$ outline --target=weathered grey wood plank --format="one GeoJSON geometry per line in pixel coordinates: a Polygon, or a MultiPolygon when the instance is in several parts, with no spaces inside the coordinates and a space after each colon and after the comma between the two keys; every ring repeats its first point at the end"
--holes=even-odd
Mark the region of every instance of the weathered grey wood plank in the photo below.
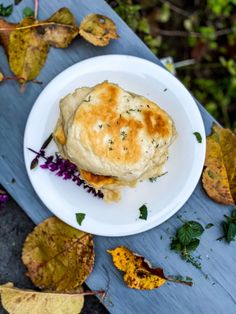
{"type": "MultiPolygon", "coordinates": [[[[96,249],[96,264],[93,272],[87,281],[91,289],[106,289],[109,273],[110,283],[107,300],[105,304],[111,313],[212,313],[236,313],[236,296],[235,243],[229,246],[215,239],[220,236],[219,224],[224,214],[229,212],[229,208],[217,204],[208,199],[199,184],[189,200],[179,212],[186,219],[198,220],[204,225],[211,222],[216,226],[204,232],[198,252],[202,257],[203,270],[198,270],[181,260],[179,256],[169,250],[170,237],[174,235],[176,229],[180,224],[176,215],[160,226],[139,235],[118,238],[102,237],[95,237],[96,249]],[[155,265],[162,266],[167,274],[175,274],[188,275],[194,279],[195,285],[191,288],[176,284],[167,284],[158,290],[147,292],[142,292],[129,289],[123,283],[122,276],[113,266],[106,250],[122,244],[127,246],[148,258],[155,265]],[[204,276],[208,274],[208,280],[204,276]]],[[[41,91],[43,87],[36,85],[29,85],[25,94],[20,95],[17,87],[14,82],[0,85],[0,181],[34,222],[38,223],[51,214],[39,200],[28,180],[25,169],[23,158],[23,136],[26,120],[35,100],[41,91]],[[14,177],[16,182],[12,183],[14,177]]],[[[93,47],[82,39],[77,39],[67,50],[51,49],[47,62],[38,79],[44,81],[44,86],[59,73],[69,66],[81,60],[94,56],[113,53],[126,54],[142,57],[159,64],[159,61],[103,0],[69,0],[63,1],[40,1],[39,18],[45,18],[64,5],[71,9],[79,22],[83,16],[91,12],[98,12],[109,16],[117,23],[120,39],[111,43],[108,47],[103,48],[93,47]]],[[[24,0],[15,10],[11,20],[18,21],[22,15],[22,8],[31,5],[33,1],[24,0]]],[[[212,119],[208,113],[200,106],[207,133],[210,131],[212,119]]],[[[0,49],[0,69],[6,73],[10,73],[3,51],[0,49]]]]}

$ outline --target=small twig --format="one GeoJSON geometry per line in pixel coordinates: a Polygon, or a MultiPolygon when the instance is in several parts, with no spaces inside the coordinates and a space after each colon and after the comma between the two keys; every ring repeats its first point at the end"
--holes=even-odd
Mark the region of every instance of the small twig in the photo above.
{"type": "MultiPolygon", "coordinates": [[[[175,30],[168,30],[158,29],[158,34],[163,36],[176,37],[187,37],[189,36],[196,37],[200,38],[204,36],[199,32],[191,32],[175,30]]],[[[232,34],[232,29],[222,29],[224,30],[219,30],[215,32],[216,37],[218,37],[230,34],[231,32],[232,34]]]]}
{"type": "MultiPolygon", "coordinates": [[[[54,25],[70,28],[72,29],[76,27],[75,26],[66,24],[59,23],[53,22],[40,22],[42,23],[38,23],[30,25],[22,26],[14,28],[14,30],[22,30],[26,29],[35,28],[42,26],[47,26],[54,25]]],[[[0,28],[0,31],[7,31],[12,30],[12,28],[6,27],[2,27],[4,28],[0,28]]]]}
{"type": "Polygon", "coordinates": [[[168,4],[171,10],[185,17],[189,17],[191,14],[188,12],[176,6],[170,2],[165,0],[158,0],[163,4],[168,4]]]}
{"type": "Polygon", "coordinates": [[[35,20],[37,20],[38,12],[39,4],[39,0],[34,0],[34,16],[35,20]]]}
{"type": "Polygon", "coordinates": [[[192,282],[184,281],[182,280],[169,277],[166,277],[166,279],[167,281],[179,283],[184,284],[188,286],[192,286],[194,284],[192,282]]]}

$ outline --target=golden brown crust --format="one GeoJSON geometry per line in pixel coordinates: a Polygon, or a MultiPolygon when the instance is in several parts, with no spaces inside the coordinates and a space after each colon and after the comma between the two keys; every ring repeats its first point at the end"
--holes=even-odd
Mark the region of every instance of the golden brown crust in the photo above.
{"type": "Polygon", "coordinates": [[[80,174],[81,178],[85,180],[85,181],[91,185],[96,188],[100,188],[107,185],[116,183],[117,180],[114,178],[106,176],[97,175],[87,171],[80,169],[80,174]]]}
{"type": "Polygon", "coordinates": [[[66,141],[66,139],[64,131],[62,124],[59,125],[58,123],[58,125],[54,131],[53,135],[55,140],[57,141],[55,142],[59,142],[60,145],[65,145],[66,141]]]}

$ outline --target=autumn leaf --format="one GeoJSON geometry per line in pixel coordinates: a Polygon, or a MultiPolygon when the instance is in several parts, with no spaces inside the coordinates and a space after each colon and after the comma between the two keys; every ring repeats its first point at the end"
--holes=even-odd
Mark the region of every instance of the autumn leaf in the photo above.
{"type": "Polygon", "coordinates": [[[24,244],[22,255],[23,262],[28,270],[27,274],[35,285],[44,289],[59,291],[72,291],[84,282],[92,270],[94,262],[94,252],[92,235],[73,228],[54,217],[50,217],[37,226],[35,228],[27,237],[24,244]]]}
{"type": "Polygon", "coordinates": [[[98,14],[88,14],[82,21],[80,25],[80,28],[79,32],[81,36],[91,43],[96,46],[104,46],[108,45],[111,39],[115,39],[119,38],[119,37],[116,31],[116,26],[114,22],[109,18],[105,16],[98,14]]]}
{"type": "Polygon", "coordinates": [[[0,42],[3,46],[8,57],[10,68],[20,83],[24,85],[28,81],[34,80],[40,72],[46,61],[50,46],[58,48],[66,48],[79,33],[87,40],[95,45],[104,46],[108,44],[111,39],[119,38],[116,32],[116,27],[112,20],[102,15],[91,14],[85,17],[81,24],[81,30],[77,25],[74,17],[68,8],[62,8],[56,12],[47,20],[39,21],[32,17],[27,17],[18,24],[12,24],[0,18],[0,42]]]}
{"type": "Polygon", "coordinates": [[[222,128],[218,125],[214,125],[211,135],[207,137],[207,146],[205,164],[205,168],[203,172],[202,177],[203,186],[209,197],[218,202],[224,204],[235,204],[236,200],[236,136],[231,130],[222,128]]]}
{"type": "Polygon", "coordinates": [[[120,246],[113,250],[106,251],[112,255],[114,265],[121,271],[125,272],[124,276],[124,280],[128,287],[135,289],[144,290],[150,290],[161,287],[165,283],[167,279],[164,275],[162,268],[152,268],[146,260],[142,257],[135,254],[127,248],[123,246],[120,246]]]}
{"type": "MultiPolygon", "coordinates": [[[[19,29],[18,28],[10,33],[10,41],[8,50],[10,67],[13,73],[18,77],[22,78],[23,82],[25,81],[32,80],[36,78],[40,72],[46,60],[49,49],[49,45],[37,32],[34,28],[19,29]]],[[[19,27],[32,26],[35,22],[34,18],[29,17],[23,20],[19,25],[19,27]]]]}
{"type": "Polygon", "coordinates": [[[43,33],[43,39],[48,42],[49,45],[58,48],[66,48],[79,33],[79,29],[76,23],[73,15],[68,8],[62,8],[52,15],[49,19],[42,22],[40,28],[37,28],[37,31],[43,33]]]}
{"type": "Polygon", "coordinates": [[[15,288],[12,283],[8,283],[4,285],[0,285],[1,302],[4,308],[8,313],[13,314],[40,314],[44,313],[71,314],[75,314],[80,313],[83,307],[84,301],[84,296],[79,294],[52,293],[48,292],[38,292],[31,290],[26,290],[15,288]]]}
{"type": "Polygon", "coordinates": [[[5,30],[3,31],[0,30],[0,43],[4,48],[6,55],[8,55],[9,40],[10,34],[17,26],[17,24],[11,23],[8,22],[3,19],[0,19],[0,29],[3,29],[5,30]]]}

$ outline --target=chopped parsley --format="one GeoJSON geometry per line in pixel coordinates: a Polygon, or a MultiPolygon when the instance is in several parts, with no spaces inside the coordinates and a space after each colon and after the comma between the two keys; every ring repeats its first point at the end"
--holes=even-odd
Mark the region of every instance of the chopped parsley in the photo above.
{"type": "Polygon", "coordinates": [[[192,134],[194,134],[198,142],[198,143],[202,143],[202,137],[200,133],[199,132],[195,132],[192,134]]]}
{"type": "Polygon", "coordinates": [[[205,227],[205,229],[209,229],[215,225],[212,223],[208,223],[205,227]]]}
{"type": "Polygon", "coordinates": [[[86,214],[84,213],[76,213],[76,217],[77,223],[81,226],[83,221],[85,218],[86,214]]]}
{"type": "Polygon", "coordinates": [[[146,205],[142,205],[139,209],[140,215],[139,214],[139,219],[147,220],[148,212],[147,206],[146,205]]]}
{"type": "Polygon", "coordinates": [[[121,131],[120,134],[122,138],[123,142],[126,138],[127,136],[127,134],[125,131],[121,131]]]}

